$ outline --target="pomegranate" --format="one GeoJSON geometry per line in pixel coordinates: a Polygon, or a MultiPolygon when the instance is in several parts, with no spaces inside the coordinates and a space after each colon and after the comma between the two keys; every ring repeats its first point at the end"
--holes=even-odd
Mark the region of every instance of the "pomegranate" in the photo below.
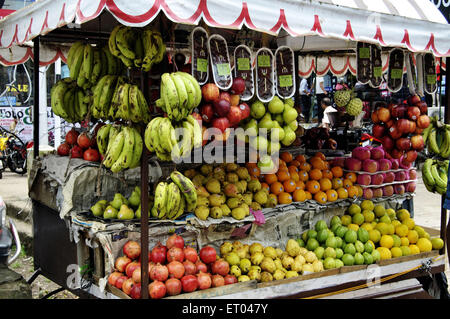
{"type": "Polygon", "coordinates": [[[129,278],[126,276],[122,275],[116,280],[114,285],[119,289],[123,289],[122,288],[123,283],[129,278]]]}
{"type": "Polygon", "coordinates": [[[151,254],[151,260],[155,263],[164,263],[166,259],[167,248],[159,243],[152,249],[151,254]]]}
{"type": "Polygon", "coordinates": [[[201,261],[207,264],[214,262],[216,259],[217,255],[216,251],[213,247],[209,246],[204,246],[200,251],[200,257],[201,261]]]}
{"type": "Polygon", "coordinates": [[[182,284],[180,280],[176,278],[169,278],[165,283],[167,295],[172,296],[180,294],[182,290],[182,284]]]}
{"type": "Polygon", "coordinates": [[[167,239],[166,244],[167,249],[169,249],[173,247],[177,247],[183,249],[184,247],[184,239],[180,236],[176,234],[173,234],[167,239]]]}
{"type": "Polygon", "coordinates": [[[185,272],[185,270],[184,265],[180,262],[175,260],[166,265],[169,273],[169,276],[172,277],[179,279],[180,279],[184,276],[185,272]]]}
{"type": "Polygon", "coordinates": [[[159,299],[163,298],[166,294],[167,288],[166,290],[166,286],[163,282],[157,281],[153,281],[153,282],[149,284],[148,288],[149,292],[149,295],[151,299],[159,299]]]}
{"type": "Polygon", "coordinates": [[[194,263],[198,260],[198,255],[195,249],[191,247],[185,247],[183,251],[184,253],[185,259],[194,263]]]}
{"type": "Polygon", "coordinates": [[[236,277],[233,275],[229,274],[224,277],[225,285],[237,283],[238,281],[236,277]]]}
{"type": "Polygon", "coordinates": [[[133,272],[131,278],[132,278],[134,283],[140,283],[141,281],[141,268],[139,267],[140,268],[136,268],[133,272]]]}
{"type": "Polygon", "coordinates": [[[135,259],[139,257],[141,252],[141,248],[139,243],[135,241],[127,241],[123,247],[123,253],[128,257],[131,259],[135,259]]]}
{"type": "Polygon", "coordinates": [[[230,269],[229,263],[223,259],[217,259],[212,265],[211,269],[213,274],[218,274],[224,276],[225,276],[229,273],[230,269]]]}
{"type": "Polygon", "coordinates": [[[84,133],[79,134],[77,138],[77,143],[81,148],[86,149],[92,146],[92,140],[88,134],[87,132],[82,132],[84,133]]]}
{"type": "Polygon", "coordinates": [[[218,274],[216,274],[212,276],[212,287],[217,287],[224,286],[225,284],[225,282],[224,277],[218,274]]]}
{"type": "Polygon", "coordinates": [[[79,135],[79,133],[74,129],[76,128],[72,128],[66,135],[65,137],[65,141],[70,145],[75,145],[77,143],[77,139],[79,135]]]}
{"type": "Polygon", "coordinates": [[[127,265],[133,261],[129,258],[125,256],[120,256],[122,257],[118,257],[115,262],[115,266],[116,270],[122,273],[124,273],[127,265]]]}
{"type": "Polygon", "coordinates": [[[133,261],[127,265],[125,270],[125,274],[129,277],[132,277],[132,275],[135,269],[140,268],[140,263],[136,261],[133,261]]]}
{"type": "Polygon", "coordinates": [[[130,297],[134,299],[141,299],[141,284],[139,283],[133,285],[130,291],[130,297]]]}
{"type": "Polygon", "coordinates": [[[128,278],[123,282],[122,286],[122,290],[125,294],[130,295],[131,290],[134,284],[135,284],[132,278],[128,278]]]}
{"type": "Polygon", "coordinates": [[[74,145],[72,148],[70,153],[72,158],[83,158],[83,153],[84,153],[82,148],[77,145],[74,145]]]}
{"type": "Polygon", "coordinates": [[[169,274],[167,267],[158,263],[159,264],[157,264],[151,268],[150,277],[153,280],[164,281],[168,278],[169,274]]]}
{"type": "Polygon", "coordinates": [[[196,269],[197,274],[199,272],[207,272],[208,270],[207,266],[206,265],[206,264],[199,260],[195,263],[196,269]]]}
{"type": "Polygon", "coordinates": [[[108,283],[111,285],[115,285],[115,283],[119,277],[121,277],[123,274],[120,272],[114,271],[116,272],[112,272],[108,277],[108,283]]]}
{"type": "Polygon", "coordinates": [[[181,278],[182,287],[184,292],[192,292],[198,289],[199,283],[196,276],[192,275],[185,275],[185,276],[181,278]]]}
{"type": "Polygon", "coordinates": [[[70,146],[67,142],[63,142],[65,143],[60,144],[57,149],[57,154],[60,156],[68,156],[70,152],[70,146]]]}
{"type": "Polygon", "coordinates": [[[212,283],[211,275],[207,273],[199,272],[201,273],[197,274],[198,288],[201,290],[207,289],[211,287],[212,283]]]}
{"type": "Polygon", "coordinates": [[[197,268],[195,264],[189,260],[185,260],[183,263],[183,264],[185,271],[185,275],[193,275],[197,273],[197,268]]]}
{"type": "Polygon", "coordinates": [[[100,161],[100,156],[99,152],[95,149],[89,147],[88,149],[84,151],[83,155],[83,159],[89,161],[96,162],[100,161]]]}
{"type": "Polygon", "coordinates": [[[183,249],[177,247],[173,247],[169,249],[167,253],[167,261],[170,262],[175,260],[180,262],[181,264],[184,260],[184,254],[183,249]]]}

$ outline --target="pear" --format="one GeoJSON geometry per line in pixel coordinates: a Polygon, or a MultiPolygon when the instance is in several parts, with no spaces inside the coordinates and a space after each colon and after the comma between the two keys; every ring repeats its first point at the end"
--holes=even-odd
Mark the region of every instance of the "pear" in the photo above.
{"type": "Polygon", "coordinates": [[[235,163],[228,163],[227,162],[226,167],[227,172],[233,172],[237,170],[239,166],[235,163]]]}
{"type": "Polygon", "coordinates": [[[251,205],[253,198],[253,193],[246,193],[243,195],[243,199],[244,203],[248,205],[249,206],[251,205]]]}
{"type": "Polygon", "coordinates": [[[231,183],[228,183],[224,188],[224,194],[228,197],[238,197],[238,189],[236,185],[231,183]]]}
{"type": "Polygon", "coordinates": [[[197,187],[196,185],[196,188],[197,196],[202,197],[209,197],[210,195],[209,193],[204,186],[201,186],[197,187]]]}
{"type": "Polygon", "coordinates": [[[191,181],[192,181],[192,183],[196,186],[201,186],[203,185],[206,178],[204,175],[200,174],[198,174],[193,177],[191,181]]]}
{"type": "Polygon", "coordinates": [[[225,216],[229,216],[231,214],[231,210],[226,204],[222,204],[221,206],[220,204],[220,209],[222,210],[222,214],[225,218],[225,216]]]}
{"type": "Polygon", "coordinates": [[[221,186],[219,180],[212,178],[205,184],[206,188],[210,193],[214,193],[216,194],[220,193],[221,189],[221,186]]]}
{"type": "Polygon", "coordinates": [[[224,205],[226,197],[220,194],[213,194],[208,197],[208,199],[211,206],[220,207],[223,203],[224,205]]]}
{"type": "Polygon", "coordinates": [[[248,182],[251,180],[251,177],[249,173],[247,168],[245,167],[239,167],[236,171],[237,174],[241,180],[244,180],[248,182]]]}
{"type": "Polygon", "coordinates": [[[112,205],[108,205],[104,211],[103,214],[103,218],[108,219],[113,219],[117,218],[118,212],[118,210],[114,207],[112,205]]]}
{"type": "Polygon", "coordinates": [[[239,180],[239,175],[238,177],[237,173],[233,172],[230,172],[226,174],[226,180],[231,183],[237,183],[239,180]]]}
{"type": "Polygon", "coordinates": [[[232,243],[227,241],[220,246],[220,250],[221,256],[223,256],[227,254],[232,251],[233,247],[232,243]]]}
{"type": "Polygon", "coordinates": [[[273,274],[275,272],[276,268],[276,266],[273,260],[269,257],[264,257],[260,265],[261,269],[264,271],[266,271],[273,274]]]}
{"type": "Polygon", "coordinates": [[[264,191],[260,190],[259,191],[255,193],[254,197],[253,197],[255,201],[261,205],[263,205],[267,203],[268,197],[266,193],[264,191]]]}
{"type": "Polygon", "coordinates": [[[274,273],[273,272],[273,276],[274,280],[280,280],[285,278],[285,272],[280,269],[276,269],[274,273]]]}
{"type": "Polygon", "coordinates": [[[125,220],[133,219],[135,216],[135,215],[132,209],[127,206],[128,205],[122,204],[117,216],[118,219],[125,220]]]}
{"type": "Polygon", "coordinates": [[[254,211],[258,211],[262,209],[262,207],[259,203],[255,202],[252,201],[250,205],[249,205],[252,210],[254,211]]]}
{"type": "MultiPolygon", "coordinates": [[[[140,219],[141,217],[141,205],[139,205],[139,206],[135,213],[135,217],[140,219]]],[[[149,208],[148,216],[150,216],[150,210],[149,208]]],[[[149,207],[153,207],[153,206],[152,204],[151,206],[149,202],[149,207]]]]}
{"type": "Polygon", "coordinates": [[[196,170],[194,169],[189,169],[185,171],[184,172],[184,176],[185,176],[190,179],[192,180],[192,178],[193,178],[198,174],[196,170]]]}
{"type": "Polygon", "coordinates": [[[241,203],[239,199],[237,198],[229,198],[226,202],[227,206],[231,209],[233,209],[237,208],[240,204],[241,203]]]}
{"type": "Polygon", "coordinates": [[[246,192],[247,188],[247,184],[248,184],[246,180],[241,180],[235,183],[235,184],[238,190],[238,192],[242,194],[246,192]]]}
{"type": "Polygon", "coordinates": [[[251,280],[255,280],[260,281],[261,277],[261,272],[256,269],[252,269],[250,270],[249,271],[247,275],[248,275],[248,276],[251,280]]]}
{"type": "Polygon", "coordinates": [[[210,216],[213,218],[217,219],[222,218],[223,214],[221,209],[219,208],[221,207],[212,207],[210,211],[210,216]]]}
{"type": "Polygon", "coordinates": [[[248,190],[252,192],[258,192],[262,187],[261,183],[256,179],[252,179],[247,185],[248,190]]]}
{"type": "Polygon", "coordinates": [[[268,282],[273,281],[273,277],[271,273],[266,271],[263,271],[261,274],[261,282],[268,282]]]}
{"type": "Polygon", "coordinates": [[[100,200],[91,207],[91,209],[90,209],[94,216],[98,217],[102,216],[107,204],[107,201],[103,200],[100,200]]]}
{"type": "Polygon", "coordinates": [[[208,218],[210,211],[208,207],[204,206],[197,206],[195,210],[195,216],[201,220],[206,220],[208,218]]]}
{"type": "Polygon", "coordinates": [[[140,190],[138,191],[135,189],[132,193],[130,197],[128,199],[129,204],[134,207],[138,207],[140,204],[140,190]]]}
{"type": "Polygon", "coordinates": [[[122,204],[124,204],[123,198],[122,194],[118,193],[117,192],[114,196],[113,200],[109,204],[117,210],[119,210],[120,209],[122,204]]]}
{"type": "Polygon", "coordinates": [[[213,171],[213,166],[210,164],[203,164],[200,168],[200,170],[203,175],[207,175],[213,171]]]}
{"type": "Polygon", "coordinates": [[[210,204],[208,197],[200,196],[198,196],[197,199],[197,206],[209,206],[210,204]]]}
{"type": "Polygon", "coordinates": [[[256,242],[251,244],[249,250],[252,255],[259,252],[260,253],[262,253],[264,248],[262,245],[262,244],[256,242]]]}

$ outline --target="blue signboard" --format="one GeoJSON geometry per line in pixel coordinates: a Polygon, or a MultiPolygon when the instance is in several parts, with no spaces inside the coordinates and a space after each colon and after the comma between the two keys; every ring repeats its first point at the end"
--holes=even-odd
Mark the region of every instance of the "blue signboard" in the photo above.
{"type": "Polygon", "coordinates": [[[15,106],[16,104],[16,97],[11,96],[7,97],[8,96],[3,96],[1,97],[0,98],[0,106],[15,106]]]}

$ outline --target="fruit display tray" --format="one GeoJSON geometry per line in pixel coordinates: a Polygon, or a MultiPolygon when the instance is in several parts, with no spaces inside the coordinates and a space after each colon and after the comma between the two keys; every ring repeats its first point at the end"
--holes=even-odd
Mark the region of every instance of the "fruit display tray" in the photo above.
{"type": "Polygon", "coordinates": [[[414,180],[395,181],[389,183],[385,183],[378,185],[370,185],[354,184],[360,186],[363,188],[375,188],[387,186],[391,185],[402,184],[406,184],[412,182],[418,182],[418,179],[414,179],[414,180]]]}
{"type": "Polygon", "coordinates": [[[413,167],[409,167],[411,168],[405,168],[393,169],[382,171],[380,170],[373,173],[364,171],[357,171],[345,169],[342,170],[346,173],[350,173],[361,174],[373,175],[381,173],[394,172],[394,173],[404,171],[417,170],[417,168],[413,167]]]}

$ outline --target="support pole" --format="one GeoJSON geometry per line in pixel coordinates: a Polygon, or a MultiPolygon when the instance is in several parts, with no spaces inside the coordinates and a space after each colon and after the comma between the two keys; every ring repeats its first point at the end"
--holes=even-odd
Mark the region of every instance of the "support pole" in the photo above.
{"type": "MultiPolygon", "coordinates": [[[[441,202],[441,233],[440,235],[443,240],[445,244],[443,248],[440,252],[443,255],[445,247],[447,250],[447,254],[450,262],[450,249],[449,245],[450,241],[450,222],[447,223],[447,209],[444,208],[445,195],[443,195],[441,202]],[[445,226],[447,224],[446,228],[445,226]]],[[[450,66],[447,64],[450,62],[450,58],[446,58],[445,84],[444,109],[444,121],[446,124],[450,124],[450,91],[449,93],[450,87],[450,66]]],[[[441,76],[442,79],[442,73],[441,76]]]]}
{"type": "MultiPolygon", "coordinates": [[[[55,114],[53,114],[54,122],[54,147],[56,150],[61,143],[61,118],[55,114]]],[[[53,84],[56,84],[61,78],[61,60],[59,57],[58,59],[55,63],[55,80],[53,84]]]]}
{"type": "Polygon", "coordinates": [[[38,36],[33,39],[33,56],[34,70],[33,79],[35,90],[34,89],[33,106],[33,143],[34,141],[33,150],[33,156],[36,160],[39,156],[39,139],[40,141],[39,134],[39,74],[40,74],[39,70],[39,66],[40,56],[39,47],[40,37],[38,36]]]}

